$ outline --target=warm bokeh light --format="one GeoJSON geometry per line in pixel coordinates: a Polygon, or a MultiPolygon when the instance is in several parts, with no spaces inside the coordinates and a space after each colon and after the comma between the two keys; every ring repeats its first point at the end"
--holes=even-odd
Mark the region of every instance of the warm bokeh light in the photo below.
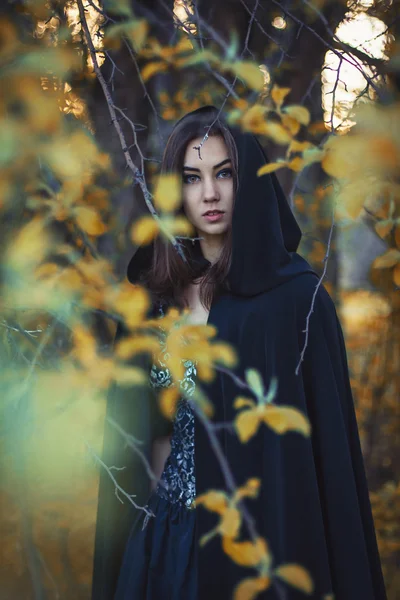
{"type": "Polygon", "coordinates": [[[285,19],[283,17],[279,16],[278,16],[274,18],[272,22],[272,26],[276,28],[281,30],[286,28],[287,24],[285,19]]]}
{"type": "MultiPolygon", "coordinates": [[[[104,63],[105,55],[99,51],[103,46],[103,42],[101,26],[104,20],[102,14],[95,8],[89,4],[85,5],[85,9],[86,19],[94,46],[97,51],[97,61],[100,67],[104,63]]],[[[81,36],[81,29],[78,6],[74,3],[69,5],[65,8],[69,24],[71,28],[73,37],[81,36]]],[[[88,58],[88,64],[93,71],[93,64],[89,53],[88,58]]],[[[99,0],[93,0],[92,4],[100,9],[99,0]]]]}
{"type": "Polygon", "coordinates": [[[176,18],[182,25],[178,25],[184,32],[195,34],[197,30],[195,24],[191,22],[191,17],[194,13],[193,3],[189,0],[174,0],[174,7],[173,11],[176,18]]]}
{"type": "MultiPolygon", "coordinates": [[[[374,72],[372,68],[363,64],[360,59],[352,55],[341,53],[342,57],[329,50],[326,54],[325,62],[321,77],[322,83],[324,118],[327,128],[342,132],[348,130],[354,123],[351,117],[352,108],[356,102],[373,100],[373,88],[366,89],[367,82],[361,71],[365,72],[369,78],[374,79],[375,83],[379,83],[379,79],[374,76],[374,72]]],[[[388,40],[385,23],[375,17],[370,16],[364,12],[349,12],[336,31],[336,36],[342,41],[373,58],[387,59],[385,48],[388,40]]],[[[367,8],[370,4],[369,0],[359,3],[358,8],[367,8]]]]}

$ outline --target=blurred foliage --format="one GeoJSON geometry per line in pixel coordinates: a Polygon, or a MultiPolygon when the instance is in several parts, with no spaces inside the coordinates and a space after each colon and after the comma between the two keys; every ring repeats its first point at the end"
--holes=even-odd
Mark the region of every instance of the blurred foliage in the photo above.
{"type": "MultiPolygon", "coordinates": [[[[3,508],[1,578],[4,597],[89,598],[97,493],[97,469],[92,456],[100,453],[106,392],[112,379],[127,387],[144,384],[147,374],[133,364],[138,354],[158,355],[162,338],[171,357],[169,367],[175,380],[180,379],[183,357],[197,360],[200,380],[211,381],[217,368],[233,369],[239,358],[228,345],[215,342],[215,327],[190,325],[174,308],[161,320],[145,320],[150,301],[147,291],[118,277],[116,255],[160,236],[192,236],[191,224],[175,215],[181,201],[177,177],[158,175],[159,160],[148,158],[144,140],[159,127],[204,104],[213,103],[223,107],[229,122],[260,136],[263,143],[277,146],[280,154],[259,170],[259,177],[276,170],[312,183],[304,192],[292,186],[293,204],[304,229],[331,228],[334,206],[338,225],[345,227],[364,215],[388,249],[371,264],[371,279],[376,292],[341,293],[353,385],[380,549],[390,598],[395,598],[400,586],[395,566],[400,554],[399,507],[400,411],[398,407],[400,359],[400,190],[398,178],[400,125],[397,83],[399,63],[397,46],[390,44],[389,80],[375,78],[372,83],[385,89],[386,97],[359,104],[352,117],[357,125],[349,131],[330,132],[319,114],[296,97],[296,90],[283,84],[249,52],[242,51],[236,35],[220,40],[218,32],[208,29],[210,43],[205,44],[189,17],[185,26],[178,22],[170,44],[160,39],[151,20],[135,13],[129,0],[94,2],[20,0],[0,12],[0,206],[2,220],[0,281],[2,485],[0,495],[3,508]],[[132,105],[150,97],[146,86],[153,86],[156,107],[147,126],[136,124],[113,101],[114,78],[123,75],[115,60],[125,51],[135,66],[142,96],[130,98],[132,105]],[[99,83],[106,98],[107,136],[115,136],[120,146],[107,149],[92,107],[99,83]],[[141,212],[133,222],[116,213],[116,198],[126,193],[132,203],[141,193],[151,214],[141,212]],[[117,321],[123,322],[129,334],[111,351],[117,321]],[[116,167],[117,154],[125,164],[123,178],[116,167]],[[167,77],[181,85],[164,85],[167,77]],[[187,84],[196,77],[200,87],[187,84]]],[[[196,501],[222,517],[219,524],[202,543],[219,534],[223,549],[233,561],[257,571],[237,587],[236,599],[254,598],[278,579],[309,594],[313,588],[312,575],[296,564],[279,565],[273,569],[267,539],[238,540],[237,536],[243,516],[237,506],[241,497],[256,498],[260,483],[252,479],[229,495],[214,489],[196,501]]],[[[263,426],[271,427],[279,436],[291,430],[309,436],[309,421],[294,408],[274,405],[273,382],[263,382],[260,374],[249,369],[242,387],[257,398],[236,397],[235,431],[244,444],[263,426]]],[[[291,36],[289,19],[314,27],[334,6],[329,2],[306,3],[301,14],[297,6],[280,16],[291,36]]],[[[308,258],[321,272],[337,246],[313,236],[306,238],[303,247],[308,258]]],[[[173,417],[179,392],[176,386],[160,395],[160,407],[166,416],[173,417]]],[[[200,392],[196,398],[200,410],[209,418],[214,407],[200,392]]],[[[383,5],[375,13],[391,21],[390,9],[383,5]]],[[[276,72],[291,71],[283,60],[276,72]]],[[[324,282],[332,293],[336,284],[330,279],[324,282]]]]}

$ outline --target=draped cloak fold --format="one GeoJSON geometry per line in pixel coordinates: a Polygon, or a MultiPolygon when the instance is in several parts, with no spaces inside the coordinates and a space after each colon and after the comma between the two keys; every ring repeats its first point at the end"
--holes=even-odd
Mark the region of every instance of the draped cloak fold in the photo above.
{"type": "MultiPolygon", "coordinates": [[[[218,329],[217,339],[230,343],[238,352],[239,362],[233,373],[244,379],[246,369],[255,367],[261,374],[267,389],[273,376],[279,381],[275,403],[297,407],[311,422],[311,436],[307,438],[295,432],[278,435],[263,424],[250,441],[244,444],[227,428],[219,428],[218,437],[237,484],[242,486],[250,477],[262,480],[259,498],[246,500],[246,508],[254,519],[258,534],[266,539],[273,559],[273,567],[296,563],[309,570],[315,588],[309,596],[282,582],[257,595],[260,600],[299,600],[306,597],[321,600],[330,592],[338,600],[382,600],[386,598],[375,534],[349,378],[344,340],[333,302],[309,265],[296,251],[301,238],[301,233],[275,175],[256,177],[256,171],[267,161],[262,147],[253,135],[233,130],[238,150],[239,180],[232,221],[232,264],[228,275],[229,289],[213,300],[208,321],[218,329]],[[313,310],[309,322],[306,351],[297,376],[296,371],[305,342],[306,320],[313,302],[313,310]]],[[[127,500],[119,501],[109,475],[103,469],[100,480],[92,595],[92,600],[112,600],[124,549],[136,512],[127,500]]],[[[132,389],[121,388],[114,384],[110,390],[106,415],[117,421],[123,429],[139,440],[142,453],[149,458],[152,439],[168,431],[168,424],[159,414],[156,397],[149,386],[132,389]]],[[[238,566],[222,552],[220,536],[216,536],[198,551],[198,600],[223,600],[232,598],[235,585],[246,577],[256,576],[256,571],[238,566]]],[[[125,466],[123,471],[113,471],[119,482],[143,506],[149,493],[149,480],[142,461],[106,419],[102,460],[108,465],[125,466]]],[[[228,490],[202,423],[195,418],[195,454],[197,495],[212,489],[228,490]]],[[[218,372],[212,383],[200,384],[214,405],[213,422],[230,422],[236,417],[233,400],[244,392],[228,374],[218,372]]],[[[128,279],[134,284],[150,264],[153,249],[151,245],[138,249],[128,268],[128,279]]],[[[219,516],[199,506],[196,512],[198,539],[217,524],[219,516]]],[[[200,272],[210,264],[202,254],[197,240],[189,249],[189,256],[200,272]]],[[[149,369],[149,358],[141,355],[136,362],[149,369]]],[[[117,338],[125,334],[121,325],[117,332],[117,338]]],[[[249,536],[243,525],[243,539],[249,536]]]]}

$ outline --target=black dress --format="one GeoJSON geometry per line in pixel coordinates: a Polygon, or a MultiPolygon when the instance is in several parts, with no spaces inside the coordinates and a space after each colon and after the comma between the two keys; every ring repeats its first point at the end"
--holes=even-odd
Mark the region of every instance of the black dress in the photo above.
{"type": "MultiPolygon", "coordinates": [[[[119,577],[115,600],[178,600],[185,599],[190,600],[196,598],[196,561],[195,519],[196,512],[192,505],[196,492],[194,454],[194,414],[188,402],[182,397],[178,403],[171,440],[171,452],[166,462],[160,482],[150,497],[146,508],[155,515],[149,518],[144,511],[139,514],[129,537],[119,577]]],[[[151,366],[150,385],[156,390],[173,385],[169,370],[163,361],[166,352],[164,339],[161,332],[161,351],[159,361],[151,366]]],[[[192,395],[196,384],[196,364],[190,360],[184,360],[185,373],[180,385],[187,395],[192,395]]]]}
{"type": "MultiPolygon", "coordinates": [[[[268,543],[269,577],[256,600],[319,600],[333,593],[336,600],[386,600],[349,377],[343,333],[332,301],[307,262],[296,252],[302,235],[275,175],[256,176],[267,160],[259,143],[251,134],[233,131],[238,153],[238,188],[232,219],[232,257],[226,281],[227,289],[212,298],[208,322],[218,332],[213,342],[228,342],[240,359],[232,374],[219,370],[211,382],[198,378],[197,385],[214,406],[212,420],[224,460],[229,466],[236,486],[243,486],[251,478],[260,481],[259,496],[243,500],[258,535],[268,543]],[[308,418],[312,433],[307,437],[293,430],[280,434],[264,423],[246,444],[224,426],[239,418],[234,398],[245,395],[257,405],[259,394],[243,388],[249,368],[259,372],[265,393],[274,377],[278,384],[274,405],[295,408],[308,418]],[[308,593],[281,576],[297,568],[305,569],[314,582],[308,593]]],[[[221,534],[200,545],[200,540],[217,526],[221,517],[200,504],[192,511],[157,492],[148,501],[156,516],[145,525],[128,504],[119,502],[109,475],[103,470],[100,479],[92,600],[109,600],[115,596],[117,574],[120,573],[117,599],[232,600],[239,584],[258,582],[258,570],[225,553],[221,534]]],[[[149,407],[155,405],[145,389],[139,391],[133,403],[134,390],[115,384],[108,397],[107,412],[124,430],[142,441],[143,454],[149,455],[156,422],[149,407]]],[[[121,487],[140,497],[141,506],[149,499],[148,476],[141,461],[105,422],[103,463],[126,467],[118,472],[121,487]]],[[[232,488],[210,442],[208,432],[196,413],[194,420],[194,459],[197,498],[209,490],[217,490],[231,496],[232,488]]],[[[153,249],[151,245],[139,248],[128,267],[128,278],[134,285],[151,266],[153,249]]],[[[198,240],[184,244],[190,264],[204,270],[210,266],[198,240]]],[[[246,544],[251,536],[248,520],[243,523],[237,542],[246,544]]],[[[175,422],[174,441],[183,440],[179,419],[175,422]]],[[[175,458],[174,450],[165,474],[175,458]]]]}

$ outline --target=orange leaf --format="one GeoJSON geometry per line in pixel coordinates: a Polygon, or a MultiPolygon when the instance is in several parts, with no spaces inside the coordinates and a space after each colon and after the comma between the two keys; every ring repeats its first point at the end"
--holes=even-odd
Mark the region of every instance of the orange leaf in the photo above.
{"type": "Polygon", "coordinates": [[[179,397],[179,392],[178,388],[174,386],[170,386],[169,388],[166,388],[161,391],[159,399],[160,407],[161,411],[165,417],[171,420],[175,417],[176,410],[179,397]]]}
{"type": "Polygon", "coordinates": [[[400,287],[400,264],[397,264],[394,269],[393,274],[393,280],[396,286],[400,287]]]}
{"type": "Polygon", "coordinates": [[[243,566],[256,567],[265,561],[271,562],[267,545],[263,538],[258,538],[255,542],[247,541],[242,542],[233,540],[232,538],[222,538],[222,544],[224,552],[236,563],[243,566]]]}
{"type": "Polygon", "coordinates": [[[234,349],[229,344],[222,342],[215,342],[211,347],[213,361],[222,364],[227,367],[230,368],[234,367],[237,363],[237,355],[234,349]]]}
{"type": "Polygon", "coordinates": [[[278,161],[276,162],[268,163],[260,168],[258,169],[257,174],[258,177],[262,176],[262,175],[270,173],[276,171],[276,170],[284,167],[288,165],[286,161],[278,161]]]}
{"type": "Polygon", "coordinates": [[[218,529],[221,535],[226,537],[235,538],[238,536],[240,528],[241,522],[241,516],[239,511],[234,507],[230,507],[225,510],[220,523],[218,529]]]}
{"type": "Polygon", "coordinates": [[[261,417],[260,413],[255,409],[250,409],[242,412],[236,417],[235,422],[235,427],[237,431],[239,438],[242,443],[248,442],[251,437],[256,433],[260,423],[261,417]]]}
{"type": "Polygon", "coordinates": [[[373,263],[373,268],[379,268],[383,269],[386,268],[390,268],[398,264],[400,260],[400,251],[396,249],[390,249],[384,254],[376,258],[373,263]]]}
{"type": "Polygon", "coordinates": [[[263,415],[262,417],[265,423],[277,433],[282,434],[288,431],[294,431],[302,434],[307,437],[310,435],[311,427],[307,418],[298,410],[294,408],[282,406],[266,406],[263,411],[263,415]]]}
{"type": "Polygon", "coordinates": [[[288,163],[288,167],[292,170],[296,172],[299,172],[304,168],[305,164],[304,159],[300,157],[296,157],[288,163]]]}
{"type": "Polygon", "coordinates": [[[228,499],[227,495],[223,492],[215,490],[211,490],[201,495],[196,498],[196,506],[202,503],[207,510],[215,512],[221,515],[227,510],[228,506],[228,499]]]}
{"type": "Polygon", "coordinates": [[[138,353],[147,352],[151,353],[153,355],[157,355],[160,349],[159,342],[156,338],[148,336],[142,336],[137,335],[122,339],[115,346],[115,352],[118,357],[122,359],[128,359],[133,355],[138,353]]]}
{"type": "Polygon", "coordinates": [[[159,232],[159,228],[158,224],[153,217],[149,216],[144,216],[139,219],[132,227],[131,232],[131,238],[133,242],[137,245],[142,245],[149,244],[157,236],[159,232]]]}
{"type": "Polygon", "coordinates": [[[273,572],[281,579],[292,586],[308,594],[312,593],[314,589],[314,585],[312,579],[309,574],[308,571],[299,565],[295,564],[287,564],[279,567],[273,572]]]}
{"type": "Polygon", "coordinates": [[[145,65],[141,72],[142,78],[144,82],[145,82],[157,73],[161,72],[166,71],[167,67],[166,63],[160,62],[150,62],[145,65]]]}
{"type": "Polygon", "coordinates": [[[239,409],[245,407],[255,408],[256,406],[254,400],[244,397],[237,397],[234,402],[234,408],[239,409]]]}
{"type": "Polygon", "coordinates": [[[247,578],[241,581],[236,587],[234,593],[234,600],[253,600],[258,596],[259,592],[266,590],[270,586],[271,580],[269,577],[263,576],[264,577],[247,578]]]}
{"type": "Polygon", "coordinates": [[[282,88],[274,84],[271,94],[272,99],[278,108],[280,108],[287,95],[291,92],[291,88],[282,88]]]}
{"type": "Polygon", "coordinates": [[[258,495],[260,487],[260,480],[256,478],[250,478],[247,482],[236,491],[235,496],[235,502],[245,497],[256,498],[258,495]]]}
{"type": "Polygon", "coordinates": [[[94,208],[85,206],[78,206],[73,211],[78,225],[81,229],[90,235],[97,236],[103,234],[106,230],[106,225],[102,222],[98,213],[94,208]]]}

